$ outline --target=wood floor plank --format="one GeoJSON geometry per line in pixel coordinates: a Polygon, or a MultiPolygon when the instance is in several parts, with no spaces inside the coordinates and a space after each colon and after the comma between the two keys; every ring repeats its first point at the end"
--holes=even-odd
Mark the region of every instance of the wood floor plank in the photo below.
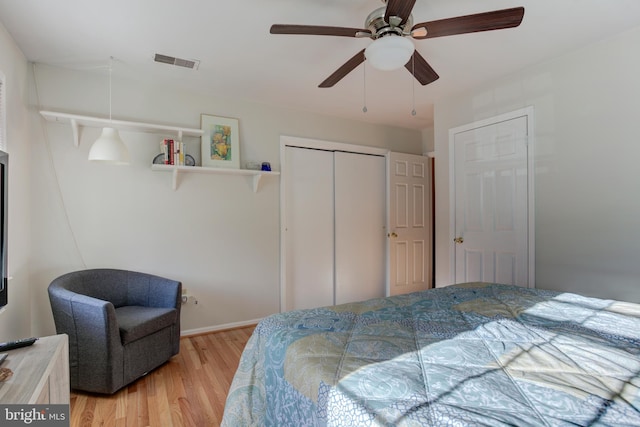
{"type": "Polygon", "coordinates": [[[191,426],[199,427],[220,425],[222,418],[226,397],[243,349],[254,330],[253,326],[181,338],[181,352],[162,366],[111,396],[72,391],[70,402],[70,427],[110,426],[121,427],[191,426]]]}
{"type": "Polygon", "coordinates": [[[116,408],[116,401],[113,396],[109,396],[104,398],[100,403],[96,402],[95,409],[94,409],[92,425],[95,425],[95,420],[102,420],[100,426],[111,427],[115,426],[115,420],[114,416],[116,408]]]}
{"type": "Polygon", "coordinates": [[[122,393],[117,394],[116,406],[115,415],[114,413],[116,424],[122,420],[126,420],[126,414],[128,394],[128,390],[126,388],[122,393]]]}
{"type": "Polygon", "coordinates": [[[151,426],[161,426],[172,427],[173,425],[168,401],[166,393],[164,371],[156,370],[147,375],[154,379],[153,388],[153,394],[149,393],[149,422],[151,426]]]}
{"type": "MultiPolygon", "coordinates": [[[[185,376],[181,374],[181,379],[185,393],[180,402],[180,411],[188,425],[206,425],[203,412],[198,404],[198,396],[196,386],[199,382],[194,380],[193,375],[185,376]],[[193,420],[193,424],[189,423],[193,420]]],[[[193,372],[190,370],[191,366],[187,361],[186,357],[178,359],[180,366],[180,372],[193,372]]]]}
{"type": "Polygon", "coordinates": [[[166,376],[166,381],[167,397],[170,408],[170,413],[173,425],[182,426],[187,424],[182,413],[180,402],[185,394],[185,390],[181,379],[179,367],[181,367],[174,357],[168,364],[169,375],[166,376]]]}
{"type": "Polygon", "coordinates": [[[76,411],[70,413],[70,425],[78,426],[82,426],[82,417],[85,411],[87,400],[87,396],[81,395],[72,395],[70,401],[70,406],[76,408],[76,411]]]}

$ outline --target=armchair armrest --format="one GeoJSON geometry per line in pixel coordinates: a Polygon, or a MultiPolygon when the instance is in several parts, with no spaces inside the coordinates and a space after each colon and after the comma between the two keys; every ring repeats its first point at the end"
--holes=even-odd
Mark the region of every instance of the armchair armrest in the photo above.
{"type": "Polygon", "coordinates": [[[113,304],[107,301],[71,292],[67,290],[58,288],[49,289],[50,300],[53,310],[57,333],[66,333],[69,337],[69,359],[71,378],[71,387],[74,388],[81,384],[85,390],[97,390],[110,389],[113,385],[122,381],[124,351],[121,343],[119,330],[113,304]]]}

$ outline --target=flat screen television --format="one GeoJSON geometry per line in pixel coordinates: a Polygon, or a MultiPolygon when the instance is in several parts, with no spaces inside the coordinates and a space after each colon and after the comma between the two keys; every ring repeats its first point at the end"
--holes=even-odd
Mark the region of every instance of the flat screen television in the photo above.
{"type": "Polygon", "coordinates": [[[8,240],[7,236],[8,226],[8,167],[9,157],[6,152],[0,150],[0,239],[0,307],[7,305],[8,269],[8,240]]]}

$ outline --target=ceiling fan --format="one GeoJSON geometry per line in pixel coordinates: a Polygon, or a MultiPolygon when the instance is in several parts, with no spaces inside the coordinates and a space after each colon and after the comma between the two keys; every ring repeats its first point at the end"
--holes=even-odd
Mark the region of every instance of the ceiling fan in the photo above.
{"type": "Polygon", "coordinates": [[[274,24],[270,30],[271,34],[317,35],[368,38],[375,40],[366,48],[359,52],[345,63],[318,86],[322,88],[332,87],[364,61],[368,59],[374,68],[389,70],[405,67],[423,86],[433,82],[440,77],[414,47],[408,37],[418,40],[453,35],[518,27],[524,17],[524,7],[512,8],[419,23],[414,25],[411,13],[416,0],[381,0],[387,5],[373,11],[365,20],[365,28],[354,28],[327,26],[274,24]]]}

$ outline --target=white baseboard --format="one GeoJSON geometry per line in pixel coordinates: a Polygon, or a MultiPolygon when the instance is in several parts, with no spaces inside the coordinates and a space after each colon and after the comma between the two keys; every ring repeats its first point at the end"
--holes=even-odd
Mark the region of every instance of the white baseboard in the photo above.
{"type": "Polygon", "coordinates": [[[225,324],[207,327],[186,330],[182,330],[180,336],[186,336],[197,335],[212,332],[237,328],[254,325],[258,323],[261,319],[255,319],[251,320],[245,321],[225,324]]]}

